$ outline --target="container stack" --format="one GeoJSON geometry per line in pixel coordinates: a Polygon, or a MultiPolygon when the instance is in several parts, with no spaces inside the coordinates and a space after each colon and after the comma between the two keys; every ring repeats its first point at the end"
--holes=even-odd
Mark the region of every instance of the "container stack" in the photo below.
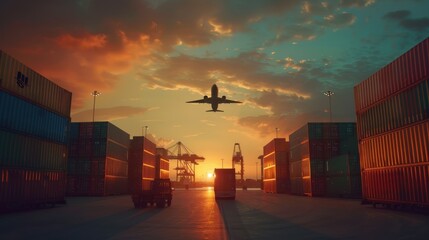
{"type": "Polygon", "coordinates": [[[361,196],[361,183],[358,147],[355,123],[308,123],[290,135],[290,165],[291,193],[299,195],[339,197],[349,197],[356,198],[361,196]]]}
{"type": "Polygon", "coordinates": [[[429,109],[429,37],[407,52],[375,73],[354,88],[359,144],[359,149],[361,157],[363,197],[363,202],[390,204],[429,206],[429,109]]]}
{"type": "Polygon", "coordinates": [[[70,196],[100,196],[124,194],[128,193],[128,162],[129,134],[108,122],[77,122],[71,124],[70,155],[68,165],[68,171],[67,194],[70,196]]]}
{"type": "Polygon", "coordinates": [[[143,190],[150,190],[151,186],[151,182],[155,179],[156,173],[156,145],[146,138],[144,137],[136,136],[130,141],[129,158],[129,185],[130,193],[139,193],[143,190]]]}
{"type": "Polygon", "coordinates": [[[66,168],[68,153],[67,143],[70,120],[71,93],[55,84],[0,50],[0,177],[0,211],[7,211],[30,206],[35,206],[43,204],[53,204],[65,201],[66,168]]]}
{"type": "Polygon", "coordinates": [[[162,179],[169,179],[170,177],[169,166],[169,159],[167,158],[168,154],[168,150],[164,148],[156,148],[156,173],[155,178],[162,179]]]}
{"type": "Polygon", "coordinates": [[[285,138],[276,138],[263,147],[263,186],[264,192],[271,193],[290,193],[289,161],[289,142],[286,142],[285,138]]]}

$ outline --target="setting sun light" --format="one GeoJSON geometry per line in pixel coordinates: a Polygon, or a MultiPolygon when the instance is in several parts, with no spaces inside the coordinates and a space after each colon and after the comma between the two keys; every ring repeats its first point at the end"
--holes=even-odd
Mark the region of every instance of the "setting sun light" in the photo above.
{"type": "Polygon", "coordinates": [[[207,176],[209,179],[213,178],[213,173],[208,173],[207,176]]]}

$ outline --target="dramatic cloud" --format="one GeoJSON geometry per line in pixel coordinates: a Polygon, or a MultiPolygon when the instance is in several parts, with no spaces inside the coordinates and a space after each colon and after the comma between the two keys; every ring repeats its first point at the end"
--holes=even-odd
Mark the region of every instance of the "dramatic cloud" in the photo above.
{"type": "Polygon", "coordinates": [[[407,10],[400,10],[398,11],[390,12],[384,15],[383,18],[387,20],[393,21],[397,23],[402,27],[407,30],[417,32],[421,32],[427,29],[429,29],[429,19],[428,17],[418,18],[411,18],[411,12],[407,10]]]}
{"type": "Polygon", "coordinates": [[[396,20],[400,20],[409,17],[411,14],[411,12],[407,10],[400,10],[398,11],[390,12],[384,15],[383,18],[387,19],[396,20]]]}
{"type": "Polygon", "coordinates": [[[375,0],[340,0],[340,5],[344,7],[366,7],[371,5],[375,3],[377,1],[375,0]]]}
{"type": "MultiPolygon", "coordinates": [[[[146,108],[142,108],[126,106],[117,106],[119,107],[105,108],[96,108],[95,113],[95,120],[101,119],[104,121],[111,121],[130,117],[130,116],[142,114],[146,112],[147,110],[146,108]]],[[[84,111],[78,112],[72,115],[71,117],[73,122],[88,122],[92,121],[93,114],[93,110],[86,110],[84,111]]]]}

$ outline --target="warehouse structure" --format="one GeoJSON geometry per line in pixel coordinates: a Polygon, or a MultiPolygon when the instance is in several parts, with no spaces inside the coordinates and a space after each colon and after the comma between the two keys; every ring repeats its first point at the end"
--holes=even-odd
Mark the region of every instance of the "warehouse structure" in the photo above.
{"type": "Polygon", "coordinates": [[[291,192],[298,195],[341,197],[350,197],[357,198],[361,196],[361,184],[359,160],[358,147],[355,123],[329,123],[308,123],[290,135],[290,158],[289,162],[290,166],[291,192]]]}
{"type": "Polygon", "coordinates": [[[0,211],[7,211],[23,207],[34,206],[48,203],[53,204],[65,201],[66,165],[68,154],[68,130],[70,122],[71,92],[67,91],[0,50],[0,181],[0,211]]]}
{"type": "Polygon", "coordinates": [[[429,206],[429,102],[428,98],[429,90],[429,37],[387,65],[356,86],[354,90],[357,119],[357,123],[362,172],[363,196],[363,201],[374,203],[418,205],[429,206]]]}
{"type": "Polygon", "coordinates": [[[263,188],[264,192],[271,193],[290,193],[289,161],[289,142],[286,142],[285,138],[275,138],[263,147],[263,188]]]}
{"type": "Polygon", "coordinates": [[[128,193],[128,160],[129,134],[109,122],[73,122],[71,126],[70,155],[68,163],[68,170],[67,193],[70,196],[101,196],[123,194],[128,193]]]}

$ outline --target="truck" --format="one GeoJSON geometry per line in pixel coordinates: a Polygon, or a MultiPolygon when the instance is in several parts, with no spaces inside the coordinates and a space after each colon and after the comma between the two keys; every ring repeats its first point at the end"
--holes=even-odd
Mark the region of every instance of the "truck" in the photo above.
{"type": "Polygon", "coordinates": [[[221,199],[221,198],[234,200],[236,195],[236,185],[235,172],[235,168],[220,168],[214,170],[215,177],[214,180],[214,185],[215,199],[221,199]]]}
{"type": "Polygon", "coordinates": [[[150,190],[144,190],[136,191],[132,193],[132,198],[135,208],[145,208],[149,205],[151,206],[155,205],[159,208],[163,208],[166,206],[171,206],[172,198],[172,190],[171,183],[170,179],[154,179],[150,184],[150,190]]]}

